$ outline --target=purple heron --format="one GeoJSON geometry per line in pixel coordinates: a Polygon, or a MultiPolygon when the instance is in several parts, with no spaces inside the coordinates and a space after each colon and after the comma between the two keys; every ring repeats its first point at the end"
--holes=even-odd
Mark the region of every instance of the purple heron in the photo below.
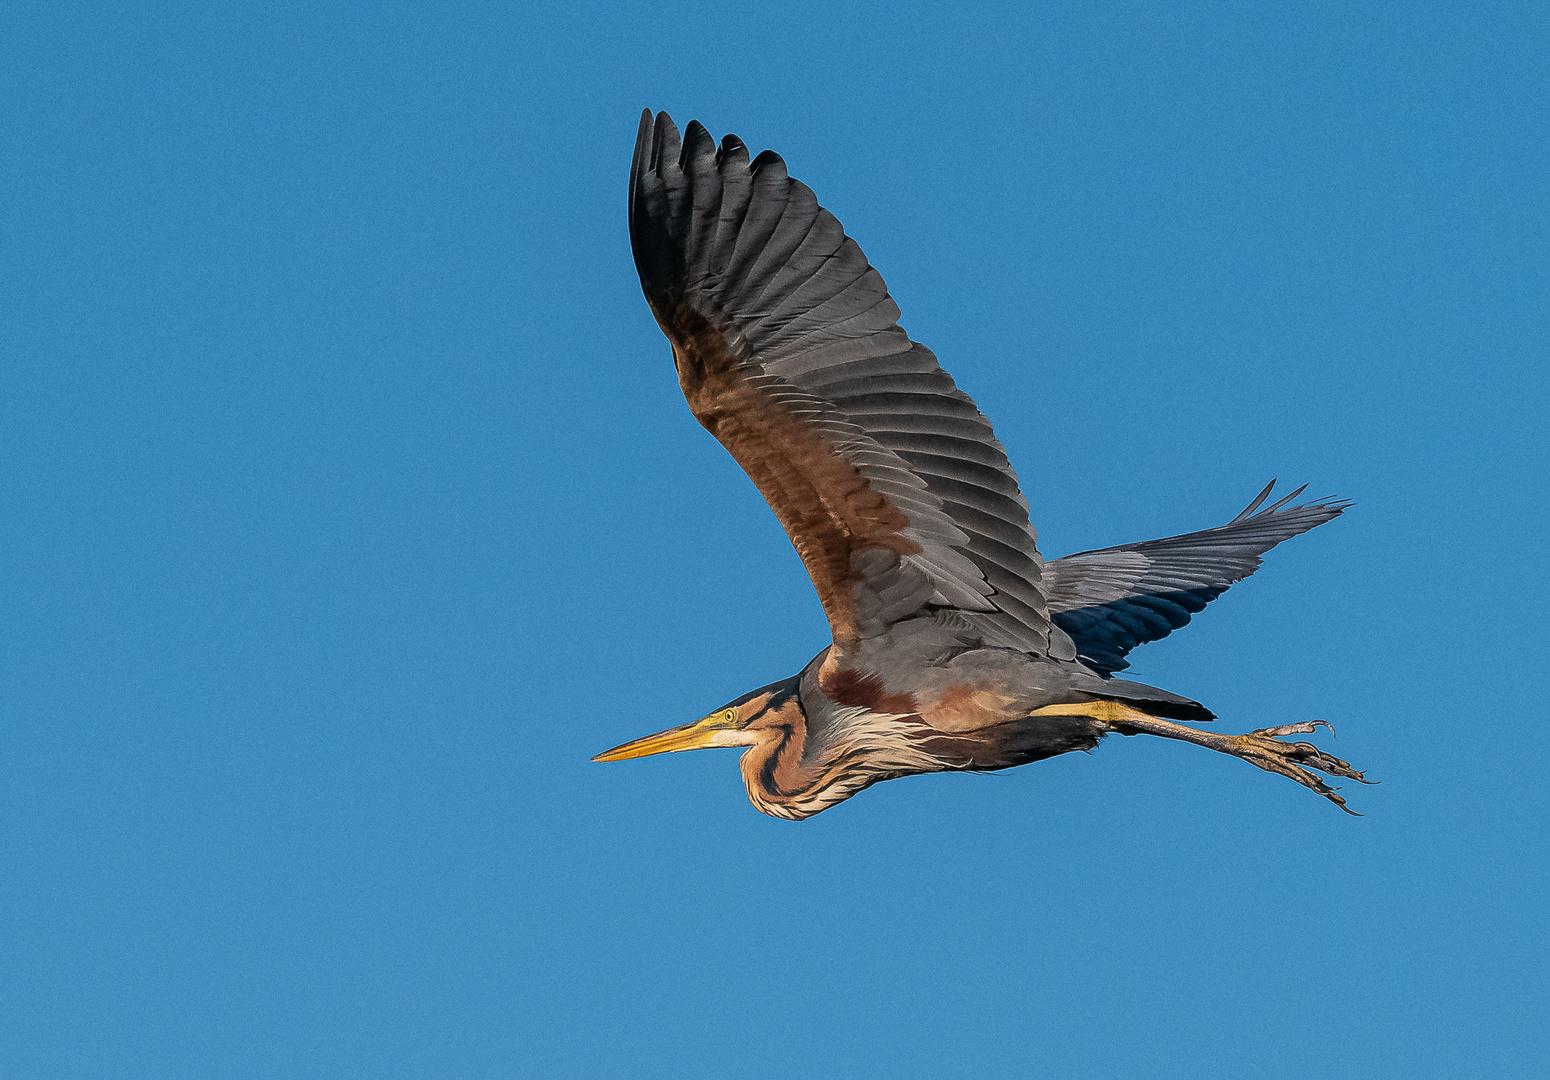
{"type": "Polygon", "coordinates": [[[741,769],[752,804],[773,817],[806,819],[883,780],[924,772],[999,770],[1094,746],[1107,734],[1162,736],[1221,751],[1297,781],[1346,809],[1344,799],[1317,774],[1364,780],[1348,763],[1286,735],[1313,733],[1321,720],[1226,736],[1188,725],[1214,718],[1201,703],[1116,676],[1130,650],[1181,627],[1232,584],[1253,573],[1273,545],[1340,515],[1348,503],[1326,500],[1293,505],[1302,488],[1266,507],[1274,480],[1230,523],[1200,532],[1043,560],[1017,478],[988,421],[924,346],[907,338],[883,280],[837,221],[772,151],[752,158],[736,135],[716,140],[696,121],[681,136],[669,116],[642,115],[630,177],[629,226],[634,257],[648,306],[671,344],[679,381],[692,412],[749,475],[785,528],[816,588],[833,638],[798,674],[742,695],[702,719],[620,745],[594,758],[604,762],[707,747],[742,747],[741,769]]]}

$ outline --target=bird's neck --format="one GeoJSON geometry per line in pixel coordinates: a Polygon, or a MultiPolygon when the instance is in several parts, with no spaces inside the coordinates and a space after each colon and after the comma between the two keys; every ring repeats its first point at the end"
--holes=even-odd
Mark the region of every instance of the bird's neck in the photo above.
{"type": "Polygon", "coordinates": [[[910,724],[901,724],[901,717],[858,708],[834,708],[812,721],[795,700],[773,714],[761,729],[761,738],[741,758],[740,765],[750,799],[764,814],[796,820],[810,817],[881,780],[914,772],[934,771],[944,766],[921,750],[910,738],[910,724]]]}
{"type": "Polygon", "coordinates": [[[760,729],[760,739],[741,756],[740,765],[749,797],[756,807],[766,814],[795,820],[807,817],[824,807],[807,808],[809,797],[819,778],[804,758],[808,730],[806,720],[799,705],[794,703],[769,716],[760,729]]]}

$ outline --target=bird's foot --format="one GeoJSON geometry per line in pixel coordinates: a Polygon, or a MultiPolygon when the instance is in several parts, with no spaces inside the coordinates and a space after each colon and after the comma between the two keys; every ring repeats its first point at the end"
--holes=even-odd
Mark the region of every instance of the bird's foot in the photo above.
{"type": "Polygon", "coordinates": [[[1334,734],[1334,729],[1326,721],[1306,721],[1256,730],[1247,734],[1225,737],[1226,744],[1222,749],[1264,770],[1285,776],[1329,799],[1347,813],[1360,816],[1346,805],[1344,797],[1311,770],[1368,784],[1377,782],[1364,779],[1364,773],[1351,767],[1349,763],[1322,751],[1308,741],[1284,742],[1279,737],[1294,734],[1311,734],[1322,726],[1334,734]]]}

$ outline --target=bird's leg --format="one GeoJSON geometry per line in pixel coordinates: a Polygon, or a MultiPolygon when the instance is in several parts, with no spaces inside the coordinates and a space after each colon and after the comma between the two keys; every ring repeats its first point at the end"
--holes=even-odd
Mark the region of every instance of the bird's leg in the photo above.
{"type": "Polygon", "coordinates": [[[1106,730],[1128,736],[1143,733],[1186,741],[1238,757],[1262,769],[1288,777],[1322,795],[1353,816],[1341,795],[1309,769],[1366,783],[1363,772],[1353,769],[1347,762],[1325,753],[1308,742],[1281,742],[1280,736],[1313,733],[1320,726],[1333,730],[1325,721],[1308,721],[1257,730],[1247,734],[1234,736],[1205,731],[1149,715],[1118,701],[1100,700],[1094,702],[1051,705],[1032,711],[1031,716],[1050,715],[1083,716],[1094,720],[1106,730]]]}

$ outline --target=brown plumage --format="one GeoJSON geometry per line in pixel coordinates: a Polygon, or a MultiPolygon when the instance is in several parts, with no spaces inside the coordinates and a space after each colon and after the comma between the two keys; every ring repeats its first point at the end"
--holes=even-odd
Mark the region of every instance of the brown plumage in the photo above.
{"type": "Polygon", "coordinates": [[[660,321],[671,342],[682,389],[695,417],[723,444],[755,483],[790,536],[812,580],[836,637],[852,641],[856,635],[852,591],[856,582],[854,552],[875,549],[902,555],[919,554],[920,545],[902,536],[910,520],[868,484],[857,468],[834,451],[820,434],[747,377],[730,350],[726,337],[689,305],[677,304],[664,313],[660,321]]]}
{"type": "Polygon", "coordinates": [[[988,422],[924,347],[905,336],[881,278],[835,220],[772,152],[750,160],[742,142],[729,135],[719,147],[696,121],[680,137],[669,117],[643,114],[630,178],[631,242],[648,304],[671,345],[681,387],[694,415],[742,465],[784,526],[815,586],[832,630],[832,642],[797,675],[748,694],[701,720],[616,747],[598,761],[712,746],[748,746],[740,762],[750,798],[761,811],[786,818],[806,818],[878,781],[919,772],[1001,769],[1092,746],[1106,733],[1149,733],[1206,745],[1291,777],[1344,807],[1344,800],[1309,770],[1362,780],[1360,773],[1307,743],[1284,743],[1279,736],[1314,731],[1312,722],[1224,737],[1176,722],[1212,719],[1205,707],[1164,690],[1112,678],[1133,646],[1165,636],[1259,564],[1259,556],[1282,540],[1339,515],[1346,503],[1323,501],[1289,507],[1301,490],[1262,511],[1269,487],[1230,524],[1200,533],[1075,555],[1045,565],[1015,474],[988,422]]]}

